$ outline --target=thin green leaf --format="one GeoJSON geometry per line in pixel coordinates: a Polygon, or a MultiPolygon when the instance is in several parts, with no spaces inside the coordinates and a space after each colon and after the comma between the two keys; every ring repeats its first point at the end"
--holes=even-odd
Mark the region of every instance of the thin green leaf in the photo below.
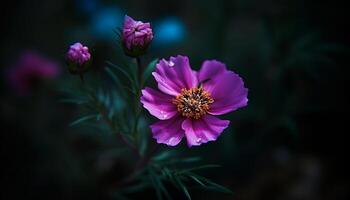
{"type": "Polygon", "coordinates": [[[156,156],[153,157],[153,160],[156,161],[162,161],[168,159],[170,157],[171,157],[175,156],[176,152],[174,151],[165,151],[161,153],[156,156]]]}
{"type": "Polygon", "coordinates": [[[105,70],[107,73],[118,86],[120,85],[120,82],[118,78],[110,68],[105,68],[105,70]]]}
{"type": "Polygon", "coordinates": [[[179,187],[181,188],[188,199],[191,200],[191,197],[186,187],[179,177],[178,176],[174,176],[174,178],[179,187]]]}
{"type": "Polygon", "coordinates": [[[197,170],[210,168],[214,168],[221,167],[220,165],[210,164],[206,165],[204,165],[197,167],[187,169],[181,170],[175,173],[180,174],[181,174],[197,170]]]}
{"type": "Polygon", "coordinates": [[[199,157],[190,157],[188,158],[172,159],[168,161],[165,161],[165,164],[169,165],[171,164],[184,163],[188,163],[200,161],[202,159],[199,157]]]}
{"type": "Polygon", "coordinates": [[[190,177],[195,181],[200,184],[200,185],[205,187],[206,185],[196,177],[192,175],[189,175],[189,177],[190,177]]]}
{"type": "Polygon", "coordinates": [[[150,174],[153,178],[153,180],[160,189],[162,193],[166,196],[167,199],[172,199],[170,195],[165,187],[162,182],[158,175],[150,168],[149,170],[150,174]]]}
{"type": "Polygon", "coordinates": [[[171,173],[171,169],[170,171],[167,167],[164,167],[162,170],[162,174],[163,176],[169,178],[167,179],[172,179],[173,177],[172,178],[173,174],[171,173]]]}
{"type": "Polygon", "coordinates": [[[135,141],[135,137],[131,134],[126,134],[119,132],[120,133],[116,133],[122,135],[132,142],[133,144],[135,141]]]}
{"type": "Polygon", "coordinates": [[[86,121],[97,117],[96,116],[95,114],[93,115],[88,115],[80,118],[74,121],[69,125],[72,126],[73,126],[86,121]]]}
{"type": "Polygon", "coordinates": [[[132,89],[128,87],[124,86],[123,88],[125,89],[133,95],[136,96],[137,95],[136,92],[132,89]]]}
{"type": "Polygon", "coordinates": [[[206,185],[205,187],[206,189],[210,189],[215,191],[224,193],[233,194],[233,192],[229,189],[212,181],[208,179],[193,173],[188,173],[188,174],[191,178],[192,176],[199,180],[204,184],[206,185]]]}
{"type": "Polygon", "coordinates": [[[192,162],[196,162],[201,160],[201,158],[199,157],[191,157],[187,158],[181,159],[181,162],[186,162],[184,163],[192,162]]]}
{"type": "Polygon", "coordinates": [[[120,40],[121,37],[121,30],[117,28],[115,29],[113,29],[113,31],[120,40]]]}
{"type": "Polygon", "coordinates": [[[157,197],[158,200],[161,200],[162,198],[162,193],[160,187],[159,182],[156,181],[154,176],[151,172],[151,169],[150,172],[149,177],[150,179],[152,184],[154,189],[155,189],[157,197]]]}
{"type": "Polygon", "coordinates": [[[148,147],[148,137],[147,139],[146,134],[142,134],[138,136],[142,137],[141,138],[140,143],[140,147],[139,147],[141,155],[145,155],[146,151],[148,147]]]}
{"type": "Polygon", "coordinates": [[[157,58],[150,62],[144,71],[142,79],[143,80],[142,85],[146,82],[149,77],[154,70],[156,65],[157,64],[159,59],[157,58]]]}
{"type": "Polygon", "coordinates": [[[134,79],[129,75],[129,73],[122,68],[117,65],[114,64],[109,61],[106,61],[107,64],[121,72],[133,85],[135,83],[134,79]]]}

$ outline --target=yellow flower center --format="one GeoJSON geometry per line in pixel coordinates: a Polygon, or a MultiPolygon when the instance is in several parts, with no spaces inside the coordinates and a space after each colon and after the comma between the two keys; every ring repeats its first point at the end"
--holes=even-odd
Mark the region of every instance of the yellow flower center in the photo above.
{"type": "Polygon", "coordinates": [[[203,115],[207,114],[210,108],[210,103],[211,105],[214,101],[214,100],[207,91],[205,91],[201,86],[199,87],[193,88],[189,90],[185,89],[182,89],[181,93],[175,98],[173,100],[173,105],[174,103],[177,107],[178,112],[183,116],[188,118],[197,119],[201,118],[203,115]]]}

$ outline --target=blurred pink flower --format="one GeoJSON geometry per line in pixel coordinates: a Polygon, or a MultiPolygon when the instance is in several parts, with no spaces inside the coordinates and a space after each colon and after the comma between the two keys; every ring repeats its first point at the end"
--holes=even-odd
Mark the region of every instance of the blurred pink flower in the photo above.
{"type": "Polygon", "coordinates": [[[159,62],[156,66],[156,70],[152,73],[158,84],[158,88],[160,91],[149,88],[142,89],[141,104],[154,116],[161,120],[150,126],[152,130],[153,136],[158,142],[172,146],[177,145],[185,135],[189,147],[193,146],[200,145],[209,141],[215,141],[229,124],[229,120],[222,120],[215,116],[226,114],[247,105],[248,99],[248,89],[244,87],[244,83],[241,77],[226,68],[225,64],[215,60],[206,60],[199,71],[195,71],[191,69],[188,58],[184,56],[171,57],[168,61],[164,59],[159,62]]]}
{"type": "Polygon", "coordinates": [[[16,63],[9,69],[8,74],[8,79],[10,86],[14,89],[16,93],[20,95],[24,95],[28,94],[33,87],[37,84],[44,80],[54,79],[58,76],[59,72],[58,65],[52,61],[38,54],[33,51],[24,51],[20,56],[16,63]]]}
{"type": "Polygon", "coordinates": [[[144,23],[141,21],[136,21],[130,17],[126,15],[124,20],[124,24],[122,32],[122,40],[124,48],[124,50],[127,55],[135,57],[144,54],[147,49],[153,38],[153,33],[151,28],[150,23],[144,23]]]}

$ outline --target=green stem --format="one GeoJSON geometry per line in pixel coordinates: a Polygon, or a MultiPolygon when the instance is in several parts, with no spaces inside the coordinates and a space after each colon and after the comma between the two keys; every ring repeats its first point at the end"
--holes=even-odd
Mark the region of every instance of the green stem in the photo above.
{"type": "Polygon", "coordinates": [[[137,89],[137,93],[135,101],[135,121],[133,129],[137,143],[139,143],[139,139],[140,139],[138,132],[137,128],[138,130],[139,121],[141,114],[141,106],[140,102],[141,92],[142,76],[143,72],[143,66],[141,62],[141,58],[140,57],[136,57],[137,69],[137,79],[138,77],[137,84],[138,82],[137,89]]]}
{"type": "Polygon", "coordinates": [[[133,172],[128,176],[126,178],[119,182],[119,185],[123,185],[127,184],[131,182],[136,178],[140,171],[142,171],[148,164],[151,160],[153,156],[158,150],[160,146],[161,145],[156,144],[153,148],[148,154],[144,156],[139,160],[135,166],[135,168],[133,172]]]}
{"type": "Polygon", "coordinates": [[[85,81],[83,73],[79,73],[79,76],[83,84],[85,84],[85,81]]]}
{"type": "Polygon", "coordinates": [[[139,161],[136,165],[135,170],[136,172],[139,171],[139,170],[144,168],[149,162],[152,158],[153,156],[158,150],[160,146],[161,145],[156,144],[150,152],[139,160],[139,161]]]}
{"type": "MultiPolygon", "coordinates": [[[[139,87],[141,86],[142,82],[142,75],[144,70],[142,65],[141,63],[141,59],[140,57],[136,57],[136,59],[138,70],[137,68],[138,72],[138,81],[139,87]]],[[[141,89],[140,87],[139,89],[141,89]]]]}
{"type": "MultiPolygon", "coordinates": [[[[135,114],[136,112],[135,119],[135,123],[133,129],[133,131],[136,137],[135,137],[138,143],[139,138],[138,127],[139,121],[141,114],[142,108],[140,102],[141,92],[143,72],[144,70],[143,66],[142,66],[140,57],[136,57],[137,69],[137,74],[138,82],[137,80],[138,85],[137,87],[138,89],[136,98],[135,103],[135,114]]],[[[146,167],[151,160],[153,156],[157,151],[159,149],[159,145],[157,144],[145,155],[140,157],[139,161],[137,162],[133,171],[129,176],[122,180],[119,184],[122,185],[132,182],[139,173],[142,170],[146,167]]]]}
{"type": "Polygon", "coordinates": [[[100,114],[101,114],[104,121],[108,124],[111,129],[116,135],[120,140],[121,141],[127,146],[139,157],[141,157],[141,156],[137,147],[130,142],[128,140],[124,135],[117,131],[117,129],[112,120],[110,119],[109,118],[105,109],[100,106],[98,106],[98,110],[100,114]]]}

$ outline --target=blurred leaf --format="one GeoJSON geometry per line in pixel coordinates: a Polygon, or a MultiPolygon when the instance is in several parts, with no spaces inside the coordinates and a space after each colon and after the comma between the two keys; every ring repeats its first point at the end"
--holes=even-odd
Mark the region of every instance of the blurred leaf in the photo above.
{"type": "Polygon", "coordinates": [[[189,157],[187,158],[178,158],[170,159],[169,161],[165,161],[165,164],[169,165],[171,164],[184,163],[188,163],[200,161],[202,159],[199,157],[189,157]]]}
{"type": "Polygon", "coordinates": [[[155,67],[159,60],[157,57],[156,59],[155,59],[149,63],[145,70],[144,71],[142,81],[143,79],[142,86],[145,83],[153,71],[154,71],[155,67]]]}
{"type": "Polygon", "coordinates": [[[182,158],[181,156],[178,156],[176,151],[171,151],[167,150],[169,151],[164,151],[151,159],[156,162],[162,163],[162,165],[168,165],[179,164],[183,163],[183,164],[187,163],[196,162],[201,160],[201,158],[196,156],[197,157],[186,157],[182,158]]]}
{"type": "Polygon", "coordinates": [[[124,86],[123,88],[127,90],[128,92],[134,96],[137,96],[136,92],[132,89],[128,87],[124,86]]]}
{"type": "Polygon", "coordinates": [[[170,195],[163,184],[161,180],[158,176],[153,170],[152,168],[149,168],[149,174],[152,184],[154,187],[157,193],[157,197],[158,199],[162,199],[162,194],[164,194],[165,195],[167,199],[171,199],[171,197],[170,195]]]}
{"type": "Polygon", "coordinates": [[[153,160],[159,161],[164,160],[171,156],[175,155],[176,153],[175,151],[171,151],[167,150],[167,151],[162,152],[159,154],[153,157],[153,160]]]}
{"type": "Polygon", "coordinates": [[[112,79],[116,84],[118,87],[121,87],[121,84],[118,78],[110,68],[104,68],[104,69],[107,73],[112,79]]]}
{"type": "Polygon", "coordinates": [[[154,189],[155,189],[157,197],[158,200],[162,200],[163,199],[162,197],[161,190],[158,184],[158,181],[157,183],[152,175],[150,175],[150,179],[154,189]]]}
{"type": "Polygon", "coordinates": [[[166,167],[165,166],[162,170],[162,175],[168,178],[168,179],[172,179],[172,175],[173,177],[171,170],[170,170],[166,167]]]}
{"type": "Polygon", "coordinates": [[[202,186],[204,186],[206,185],[195,176],[191,175],[188,176],[191,177],[191,178],[202,186]]]}
{"type": "Polygon", "coordinates": [[[121,44],[122,32],[121,28],[116,28],[114,29],[113,30],[113,31],[116,35],[118,44],[120,45],[121,44]]]}
{"type": "Polygon", "coordinates": [[[147,136],[149,135],[145,134],[141,134],[140,137],[141,137],[140,142],[140,148],[139,146],[140,150],[140,154],[142,155],[145,155],[146,151],[148,147],[148,140],[147,136]]]}
{"type": "Polygon", "coordinates": [[[107,64],[112,67],[116,69],[120,72],[129,80],[132,85],[135,85],[135,81],[130,75],[130,74],[121,67],[118,67],[120,66],[114,64],[109,61],[106,61],[107,64]]]}
{"type": "Polygon", "coordinates": [[[220,165],[210,164],[206,165],[205,165],[197,167],[187,169],[178,171],[177,174],[181,174],[197,170],[211,168],[216,168],[221,167],[220,165]]]}
{"type": "Polygon", "coordinates": [[[96,118],[96,114],[92,115],[88,115],[80,118],[74,121],[70,124],[70,126],[74,126],[78,124],[94,118],[96,118]]]}
{"type": "Polygon", "coordinates": [[[233,192],[229,189],[214,182],[208,179],[193,173],[188,173],[188,176],[195,180],[196,182],[200,183],[201,186],[205,185],[205,189],[209,189],[212,190],[219,192],[231,194],[233,194],[233,192]]]}
{"type": "Polygon", "coordinates": [[[188,191],[188,190],[185,185],[178,176],[174,176],[174,178],[179,187],[181,188],[188,199],[191,200],[191,197],[188,191]]]}
{"type": "MultiPolygon", "coordinates": [[[[136,95],[133,89],[127,86],[121,84],[121,83],[119,79],[115,73],[109,68],[105,68],[105,70],[107,73],[112,79],[115,83],[117,87],[117,88],[121,89],[125,89],[129,91],[134,95],[136,95]]],[[[124,98],[127,96],[123,96],[124,98]]],[[[125,93],[120,93],[123,94],[125,93]]]]}

